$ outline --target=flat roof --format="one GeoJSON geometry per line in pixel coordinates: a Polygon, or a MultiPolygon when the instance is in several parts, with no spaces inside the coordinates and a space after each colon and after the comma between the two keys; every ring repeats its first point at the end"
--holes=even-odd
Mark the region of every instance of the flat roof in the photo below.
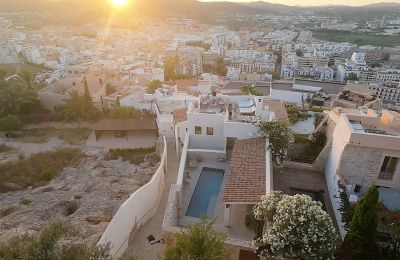
{"type": "Polygon", "coordinates": [[[284,104],[281,100],[273,100],[265,99],[263,102],[263,107],[268,106],[269,110],[275,113],[275,117],[279,120],[289,120],[286,108],[284,104]]]}
{"type": "Polygon", "coordinates": [[[103,119],[98,122],[94,127],[95,131],[110,131],[131,130],[156,130],[158,129],[156,121],[154,118],[144,118],[142,119],[103,119]]]}
{"type": "Polygon", "coordinates": [[[236,140],[234,145],[225,183],[222,199],[224,203],[249,203],[251,204],[260,202],[261,196],[266,195],[266,143],[265,138],[260,137],[258,138],[244,139],[236,140]]]}

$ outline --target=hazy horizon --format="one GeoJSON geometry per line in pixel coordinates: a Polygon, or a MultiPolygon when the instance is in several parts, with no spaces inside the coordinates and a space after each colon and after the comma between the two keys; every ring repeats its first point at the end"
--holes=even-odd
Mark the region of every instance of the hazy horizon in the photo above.
{"type": "MultiPolygon", "coordinates": [[[[400,0],[385,1],[379,0],[354,0],[350,1],[346,0],[335,0],[333,3],[332,0],[266,0],[263,2],[271,3],[288,5],[293,6],[313,6],[336,5],[340,5],[359,6],[377,3],[396,3],[400,4],[400,0]]],[[[206,2],[220,1],[231,2],[256,2],[259,0],[201,0],[199,1],[206,2]]]]}

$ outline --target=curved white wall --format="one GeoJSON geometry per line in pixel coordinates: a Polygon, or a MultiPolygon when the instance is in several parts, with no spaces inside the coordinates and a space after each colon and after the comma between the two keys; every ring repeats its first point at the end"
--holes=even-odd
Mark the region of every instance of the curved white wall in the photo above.
{"type": "Polygon", "coordinates": [[[125,252],[128,246],[128,242],[131,232],[146,223],[156,212],[164,189],[167,157],[167,145],[164,137],[164,149],[159,167],[149,182],[134,192],[120,207],[107,227],[97,245],[104,245],[111,242],[111,255],[114,257],[119,257],[125,252]]]}

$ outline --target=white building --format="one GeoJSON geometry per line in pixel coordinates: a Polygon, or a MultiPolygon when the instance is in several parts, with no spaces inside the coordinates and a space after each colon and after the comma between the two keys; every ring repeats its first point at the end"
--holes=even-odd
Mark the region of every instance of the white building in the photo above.
{"type": "MultiPolygon", "coordinates": [[[[329,112],[329,118],[328,127],[331,131],[328,134],[328,142],[331,141],[331,149],[328,156],[325,168],[325,175],[328,187],[329,194],[338,224],[339,224],[340,234],[344,237],[345,231],[341,222],[341,216],[339,210],[339,205],[340,201],[338,187],[338,180],[345,185],[351,200],[355,201],[367,191],[370,186],[374,184],[382,188],[387,188],[396,191],[400,191],[400,116],[395,112],[384,110],[381,115],[370,109],[366,114],[356,110],[345,111],[338,109],[329,112]]],[[[380,197],[383,202],[393,203],[393,199],[380,197]]]]}

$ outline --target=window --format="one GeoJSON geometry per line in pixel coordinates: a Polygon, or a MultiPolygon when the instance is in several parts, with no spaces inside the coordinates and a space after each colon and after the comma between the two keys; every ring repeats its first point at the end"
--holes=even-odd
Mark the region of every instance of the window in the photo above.
{"type": "Polygon", "coordinates": [[[382,164],[378,178],[378,179],[387,180],[392,180],[399,160],[399,158],[387,156],[385,156],[385,157],[382,164]]]}
{"type": "Polygon", "coordinates": [[[356,184],[353,191],[355,192],[353,193],[359,193],[361,189],[361,186],[357,184],[357,186],[356,184]]]}
{"type": "Polygon", "coordinates": [[[202,131],[202,128],[199,126],[195,126],[195,134],[196,134],[200,135],[202,131]]]}
{"type": "Polygon", "coordinates": [[[207,135],[213,135],[213,127],[208,127],[206,128],[207,132],[207,135]]]}

